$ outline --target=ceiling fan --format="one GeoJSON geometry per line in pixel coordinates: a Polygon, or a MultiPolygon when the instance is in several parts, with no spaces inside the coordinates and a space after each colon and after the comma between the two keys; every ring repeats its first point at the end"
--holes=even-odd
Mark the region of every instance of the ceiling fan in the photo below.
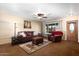
{"type": "Polygon", "coordinates": [[[46,14],[40,13],[38,13],[37,16],[41,18],[47,18],[46,14]]]}
{"type": "Polygon", "coordinates": [[[38,19],[47,18],[47,15],[43,13],[37,13],[36,15],[35,13],[35,18],[40,18],[38,19]]]}

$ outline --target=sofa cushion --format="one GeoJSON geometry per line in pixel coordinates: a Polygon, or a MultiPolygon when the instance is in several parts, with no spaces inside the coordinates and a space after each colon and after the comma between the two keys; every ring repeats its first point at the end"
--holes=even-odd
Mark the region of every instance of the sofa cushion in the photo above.
{"type": "Polygon", "coordinates": [[[26,37],[25,33],[23,32],[22,32],[18,34],[20,35],[18,36],[26,37]]]}
{"type": "Polygon", "coordinates": [[[32,36],[32,33],[28,32],[27,35],[28,36],[32,36]]]}
{"type": "Polygon", "coordinates": [[[52,35],[62,35],[64,34],[60,31],[56,31],[52,32],[52,35]]]}

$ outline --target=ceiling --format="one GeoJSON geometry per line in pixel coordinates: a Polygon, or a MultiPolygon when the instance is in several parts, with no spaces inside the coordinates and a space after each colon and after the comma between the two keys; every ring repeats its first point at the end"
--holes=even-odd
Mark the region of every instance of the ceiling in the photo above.
{"type": "Polygon", "coordinates": [[[75,15],[78,16],[79,14],[79,4],[77,3],[24,3],[26,4],[22,3],[12,3],[14,4],[10,3],[0,3],[0,10],[2,10],[6,11],[11,14],[14,15],[19,16],[32,20],[38,20],[39,19],[36,14],[36,13],[40,12],[46,14],[47,18],[42,18],[46,20],[47,19],[49,19],[56,20],[61,18],[64,17],[71,15],[75,15]]]}

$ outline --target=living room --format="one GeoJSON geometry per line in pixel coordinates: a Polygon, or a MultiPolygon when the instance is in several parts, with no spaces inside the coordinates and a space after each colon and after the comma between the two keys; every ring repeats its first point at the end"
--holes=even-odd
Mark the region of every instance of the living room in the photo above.
{"type": "Polygon", "coordinates": [[[63,3],[65,4],[59,3],[49,3],[51,4],[47,3],[31,4],[21,4],[23,3],[18,4],[14,3],[16,4],[1,3],[0,6],[0,47],[1,47],[0,51],[0,55],[37,55],[42,56],[42,55],[46,56],[47,54],[47,56],[56,55],[79,55],[79,44],[78,46],[79,38],[79,34],[78,36],[79,32],[79,23],[78,10],[79,10],[77,6],[79,6],[79,4],[71,3],[67,4],[69,3],[63,3]],[[60,53],[57,52],[60,51],[62,50],[62,52],[60,53]],[[26,44],[27,46],[29,48],[26,48],[26,44]],[[16,54],[16,51],[20,51],[18,52],[16,54]],[[71,27],[70,25],[71,23],[71,27]],[[52,33],[52,37],[51,35],[52,33]],[[55,34],[57,35],[54,35],[55,34]],[[27,41],[29,42],[26,42],[27,41]],[[58,42],[55,42],[56,41],[58,42]],[[60,46],[62,47],[59,47],[60,46]],[[52,50],[53,49],[55,50],[52,50]],[[42,53],[43,52],[45,53],[42,53]]]}

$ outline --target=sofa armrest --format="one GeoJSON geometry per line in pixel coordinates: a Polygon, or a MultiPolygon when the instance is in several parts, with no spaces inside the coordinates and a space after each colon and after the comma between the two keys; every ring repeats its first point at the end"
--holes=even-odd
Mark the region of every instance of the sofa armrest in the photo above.
{"type": "Polygon", "coordinates": [[[12,37],[11,40],[12,38],[11,42],[12,46],[13,44],[14,46],[17,41],[17,37],[12,37]]]}

